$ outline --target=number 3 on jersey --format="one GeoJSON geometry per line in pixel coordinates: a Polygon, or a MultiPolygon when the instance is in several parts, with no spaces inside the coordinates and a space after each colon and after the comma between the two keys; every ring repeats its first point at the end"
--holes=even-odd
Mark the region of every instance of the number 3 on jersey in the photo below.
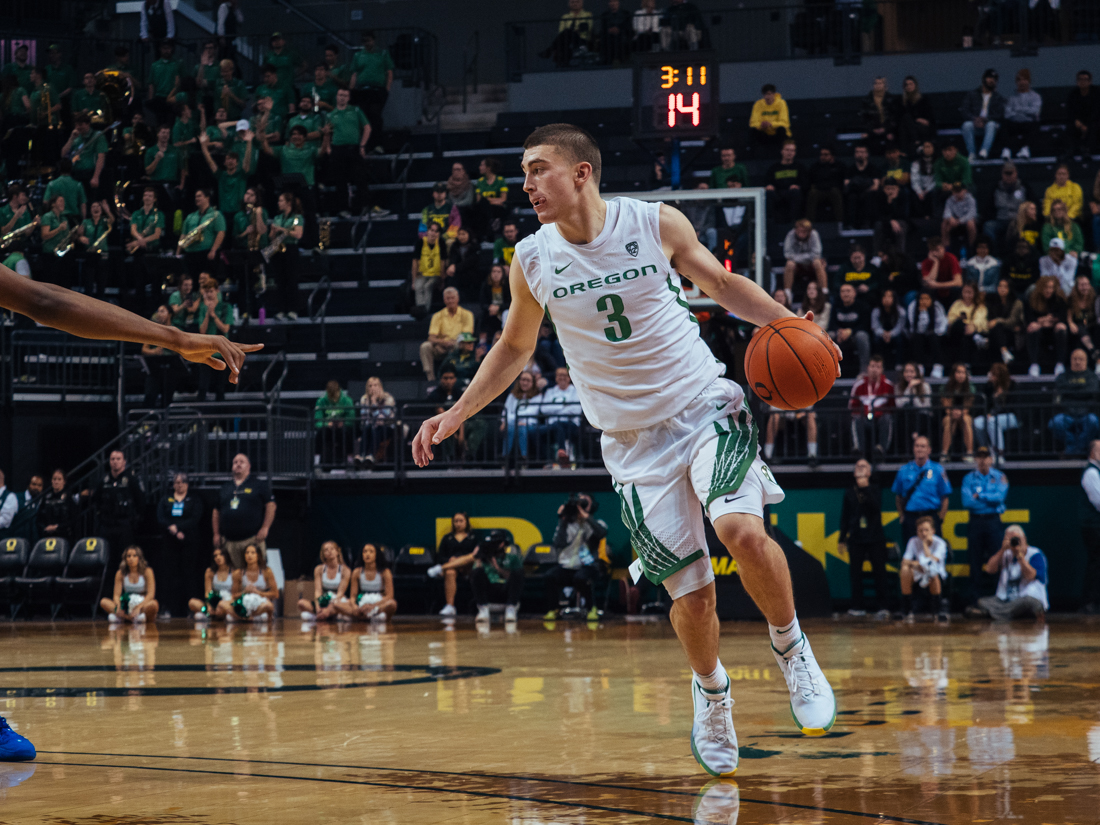
{"type": "Polygon", "coordinates": [[[604,333],[608,341],[615,343],[623,341],[629,338],[632,332],[630,323],[624,312],[624,305],[621,298],[616,294],[607,294],[600,297],[597,302],[597,309],[601,312],[608,312],[607,321],[615,325],[614,327],[610,326],[604,328],[604,333]]]}

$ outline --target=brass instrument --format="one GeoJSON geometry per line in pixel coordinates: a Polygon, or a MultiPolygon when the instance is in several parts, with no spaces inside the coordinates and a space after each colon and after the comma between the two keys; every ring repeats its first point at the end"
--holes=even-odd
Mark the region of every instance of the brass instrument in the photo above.
{"type": "Polygon", "coordinates": [[[106,244],[106,240],[113,228],[113,222],[110,217],[106,217],[107,227],[103,233],[90,244],[87,251],[91,254],[98,255],[107,259],[108,253],[106,244]]]}
{"type": "Polygon", "coordinates": [[[205,218],[195,227],[180,237],[178,244],[178,248],[182,250],[198,241],[201,237],[206,229],[213,223],[218,214],[211,208],[211,214],[205,218]]]}
{"type": "Polygon", "coordinates": [[[257,208],[255,204],[246,204],[246,213],[248,217],[248,222],[251,226],[252,232],[249,236],[248,245],[249,252],[255,252],[259,250],[260,233],[259,229],[256,225],[256,219],[263,213],[255,213],[257,208]]]}
{"type": "MultiPolygon", "coordinates": [[[[22,237],[29,235],[38,227],[38,223],[34,219],[31,222],[21,227],[14,229],[6,234],[0,236],[0,250],[4,250],[8,247],[15,241],[22,237]]],[[[34,218],[34,213],[33,206],[28,201],[27,207],[28,213],[34,218]]]]}
{"type": "Polygon", "coordinates": [[[76,237],[80,230],[78,225],[68,229],[63,241],[54,251],[54,255],[59,258],[66,256],[73,248],[75,244],[76,237]]]}
{"type": "Polygon", "coordinates": [[[38,125],[51,129],[56,128],[52,121],[50,87],[49,83],[43,82],[41,89],[41,93],[37,115],[38,125]]]}
{"type": "MultiPolygon", "coordinates": [[[[152,220],[142,230],[140,235],[144,238],[149,238],[156,230],[156,217],[158,213],[158,209],[154,206],[152,213],[151,211],[152,220]]],[[[136,240],[131,239],[124,247],[129,254],[133,254],[140,247],[136,240]]]]}
{"type": "Polygon", "coordinates": [[[261,254],[265,262],[269,262],[274,255],[285,251],[285,241],[286,231],[279,231],[278,237],[273,240],[262,250],[261,254]]]}
{"type": "MultiPolygon", "coordinates": [[[[104,123],[122,120],[126,110],[134,99],[134,84],[132,79],[128,74],[116,69],[105,69],[98,72],[95,77],[96,88],[105,95],[110,106],[110,112],[99,111],[104,123]]],[[[94,127],[96,115],[94,110],[91,114],[94,127]]]]}
{"type": "Polygon", "coordinates": [[[333,221],[330,219],[322,219],[318,225],[318,250],[324,252],[329,245],[331,238],[331,230],[333,221]]]}

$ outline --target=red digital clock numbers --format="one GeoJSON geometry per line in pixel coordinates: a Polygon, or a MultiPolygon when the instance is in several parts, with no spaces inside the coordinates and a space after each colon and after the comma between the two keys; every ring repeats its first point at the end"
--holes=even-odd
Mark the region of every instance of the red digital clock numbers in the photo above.
{"type": "Polygon", "coordinates": [[[685,105],[684,95],[680,93],[668,95],[668,108],[667,115],[669,128],[675,128],[678,124],[678,114],[691,115],[691,124],[694,128],[700,125],[700,94],[696,92],[691,94],[691,106],[685,105]]]}
{"type": "Polygon", "coordinates": [[[715,67],[698,61],[676,61],[663,60],[635,66],[635,136],[642,137],[708,136],[717,133],[719,100],[715,67]]]}

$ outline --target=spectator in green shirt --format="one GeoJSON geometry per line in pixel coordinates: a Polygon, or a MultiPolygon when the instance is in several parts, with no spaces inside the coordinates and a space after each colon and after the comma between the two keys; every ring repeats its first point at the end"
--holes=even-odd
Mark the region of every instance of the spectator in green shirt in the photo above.
{"type": "Polygon", "coordinates": [[[95,201],[105,197],[100,186],[108,149],[107,141],[102,132],[93,130],[88,114],[80,113],[74,117],[74,129],[61,152],[63,156],[72,159],[73,177],[85,184],[88,200],[95,201]]]}
{"type": "Polygon", "coordinates": [[[173,40],[165,39],[159,46],[160,58],[150,67],[147,85],[147,105],[157,118],[158,124],[171,124],[174,118],[173,106],[176,102],[182,78],[182,65],[174,56],[175,45],[173,40]]]}
{"type": "MultiPolygon", "coordinates": [[[[228,338],[234,318],[234,310],[232,305],[222,299],[218,281],[204,271],[199,278],[201,301],[197,318],[198,334],[219,335],[228,338]]],[[[204,370],[199,373],[197,399],[200,403],[204,401],[213,381],[215,385],[215,401],[224,401],[225,378],[215,375],[214,370],[204,370]]]]}
{"type": "Polygon", "coordinates": [[[720,165],[710,171],[709,186],[713,189],[727,189],[727,180],[732,179],[736,182],[732,188],[741,188],[748,185],[749,181],[747,168],[742,164],[736,162],[736,153],[733,147],[723,147],[720,151],[720,165]]]}
{"type": "Polygon", "coordinates": [[[212,114],[215,108],[214,99],[215,88],[220,76],[217,43],[213,40],[206,40],[203,46],[196,69],[195,80],[198,98],[196,103],[204,109],[208,114],[212,114]]]}
{"type": "Polygon", "coordinates": [[[171,324],[184,332],[197,332],[199,312],[202,305],[202,296],[194,287],[194,278],[188,274],[183,274],[180,279],[178,289],[170,294],[168,305],[171,316],[171,324]]]}
{"type": "Polygon", "coordinates": [[[242,197],[243,209],[235,214],[233,224],[233,232],[234,244],[243,248],[255,251],[261,250],[269,244],[269,238],[267,228],[270,222],[268,214],[262,204],[262,189],[257,186],[252,186],[245,189],[242,197]]]}
{"type": "MultiPolygon", "coordinates": [[[[52,131],[60,127],[61,109],[61,103],[56,98],[52,90],[46,82],[44,72],[37,67],[32,67],[31,78],[34,88],[29,97],[31,124],[38,126],[48,126],[52,131]],[[45,94],[49,95],[49,108],[45,106],[45,94]]],[[[40,134],[36,135],[35,143],[39,153],[44,158],[55,158],[59,153],[59,138],[54,134],[47,136],[40,134]],[[56,144],[51,146],[45,145],[50,142],[56,144]]]]}
{"type": "MultiPolygon", "coordinates": [[[[4,235],[32,223],[38,224],[39,219],[33,215],[33,210],[30,204],[29,197],[25,188],[16,183],[7,190],[9,200],[7,204],[0,208],[0,235],[4,235]]],[[[25,240],[18,242],[21,247],[25,240]]]]}
{"type": "Polygon", "coordinates": [[[107,277],[109,272],[107,238],[114,224],[114,220],[105,201],[91,201],[89,208],[89,215],[80,225],[77,241],[79,248],[84,250],[84,260],[82,268],[82,277],[85,294],[103,297],[107,283],[107,277]]]}
{"type": "Polygon", "coordinates": [[[269,144],[273,143],[277,144],[282,142],[282,129],[285,119],[285,115],[279,113],[271,97],[264,97],[257,100],[253,108],[254,113],[249,122],[252,130],[257,136],[266,137],[269,144]]]}
{"type": "Polygon", "coordinates": [[[0,114],[6,127],[27,126],[30,122],[30,98],[26,91],[13,75],[0,75],[0,95],[2,95],[2,110],[0,114]]]}
{"type": "MultiPolygon", "coordinates": [[[[340,199],[345,201],[349,210],[354,211],[364,202],[368,187],[365,167],[366,147],[371,134],[371,125],[361,110],[350,103],[351,93],[346,89],[340,89],[336,96],[336,106],[327,116],[327,124],[331,130],[331,136],[328,166],[329,172],[329,183],[336,186],[340,199]]],[[[376,208],[376,214],[384,214],[376,208]]]]}
{"type": "Polygon", "coordinates": [[[191,171],[190,162],[193,154],[193,150],[197,148],[200,125],[194,118],[190,105],[185,102],[177,104],[175,108],[176,120],[172,129],[172,143],[180,154],[180,163],[187,167],[190,175],[191,171]]]}
{"type": "Polygon", "coordinates": [[[478,227],[477,234],[484,239],[500,232],[503,220],[507,214],[506,199],[507,201],[508,186],[500,175],[501,165],[500,160],[492,156],[481,160],[479,168],[480,176],[474,185],[476,200],[475,205],[478,227]]]}
{"type": "Polygon", "coordinates": [[[87,209],[87,199],[83,186],[71,176],[73,165],[71,160],[67,158],[62,158],[58,163],[59,176],[53,180],[47,185],[43,200],[48,201],[58,194],[64,196],[66,205],[65,214],[73,226],[78,225],[86,215],[87,209]]]}
{"type": "Polygon", "coordinates": [[[45,200],[49,210],[41,217],[40,228],[42,244],[42,253],[41,260],[43,271],[43,281],[67,288],[71,285],[71,256],[58,257],[57,252],[68,244],[74,224],[66,218],[66,203],[64,195],[57,194],[45,200]]]}
{"type": "Polygon", "coordinates": [[[313,146],[320,146],[322,139],[322,128],[326,122],[324,115],[316,111],[312,96],[303,93],[298,102],[298,112],[288,120],[285,131],[286,139],[290,140],[290,130],[298,124],[306,129],[306,144],[313,146]]]}
{"type": "Polygon", "coordinates": [[[281,248],[272,255],[269,261],[278,292],[278,301],[276,317],[280,320],[296,320],[298,316],[296,310],[298,299],[298,247],[303,236],[305,223],[301,201],[289,191],[280,193],[278,200],[278,212],[269,226],[269,233],[272,240],[281,239],[281,248]]]}
{"type": "Polygon", "coordinates": [[[314,70],[314,82],[308,85],[305,93],[313,99],[318,110],[324,112],[331,112],[336,106],[336,96],[340,86],[333,80],[325,63],[318,63],[314,70]]]}
{"type": "Polygon", "coordinates": [[[72,101],[72,111],[74,115],[87,114],[98,111],[103,113],[109,123],[113,116],[110,104],[105,94],[96,88],[95,73],[88,72],[83,75],[83,84],[81,88],[74,91],[72,101]]]}
{"type": "Polygon", "coordinates": [[[314,425],[316,429],[350,426],[356,421],[354,402],[350,395],[341,388],[339,382],[334,379],[327,382],[325,393],[316,400],[314,410],[314,425]]]}
{"type": "Polygon", "coordinates": [[[214,84],[213,95],[215,107],[225,110],[225,119],[234,121],[240,119],[245,106],[248,94],[244,82],[234,76],[235,66],[231,59],[222,59],[219,64],[219,76],[214,84]]]}
{"type": "Polygon", "coordinates": [[[211,172],[217,178],[218,192],[218,207],[225,219],[227,228],[234,226],[235,215],[242,210],[244,205],[244,196],[247,186],[247,177],[251,171],[254,134],[248,130],[244,135],[245,150],[243,164],[237,151],[232,150],[226,154],[223,168],[219,168],[209,151],[209,137],[203,133],[199,138],[199,144],[204,159],[211,172]]]}
{"type": "Polygon", "coordinates": [[[213,266],[219,251],[225,241],[226,227],[224,217],[211,203],[211,194],[209,190],[200,187],[195,191],[194,202],[197,209],[184,219],[176,252],[185,258],[188,272],[195,276],[213,266]],[[196,234],[188,238],[192,231],[196,234]]]}
{"type": "Polygon", "coordinates": [[[157,207],[157,190],[152,186],[146,186],[142,193],[142,208],[130,216],[129,240],[126,245],[126,251],[132,255],[142,252],[158,252],[166,227],[164,215],[157,207]]]}
{"type": "Polygon", "coordinates": [[[272,99],[273,112],[284,118],[293,113],[293,107],[292,98],[285,88],[280,85],[276,68],[270,64],[264,64],[261,68],[264,83],[256,88],[254,100],[258,102],[264,97],[272,99]]]}
{"type": "Polygon", "coordinates": [[[261,151],[274,157],[280,162],[280,171],[282,175],[302,175],[309,188],[315,186],[315,171],[318,158],[323,154],[328,152],[331,129],[324,127],[324,139],[320,148],[306,143],[306,126],[296,125],[290,129],[290,143],[272,148],[269,144],[265,135],[261,133],[261,151]]]}
{"type": "Polygon", "coordinates": [[[296,53],[286,47],[286,42],[280,32],[274,32],[270,39],[270,49],[264,57],[264,62],[274,67],[277,74],[277,82],[284,92],[288,101],[293,101],[296,97],[294,78],[299,67],[305,68],[305,64],[296,53]]]}
{"type": "Polygon", "coordinates": [[[63,101],[71,97],[76,84],[75,77],[75,71],[72,66],[63,62],[60,46],[52,43],[47,50],[47,64],[45,68],[45,76],[58,100],[63,101]]]}
{"type": "Polygon", "coordinates": [[[16,81],[28,94],[34,90],[31,74],[33,68],[28,61],[29,50],[27,44],[20,44],[15,50],[14,58],[12,62],[5,64],[0,72],[4,76],[13,77],[16,81]]]}
{"type": "Polygon", "coordinates": [[[329,76],[336,84],[340,88],[348,89],[351,75],[351,68],[347,64],[339,62],[339,56],[340,50],[338,46],[334,44],[330,44],[326,46],[324,53],[324,62],[327,68],[329,76]]]}
{"type": "Polygon", "coordinates": [[[505,265],[506,271],[510,267],[518,239],[518,226],[514,220],[505,220],[502,226],[502,236],[495,241],[493,252],[493,263],[505,265]]]}
{"type": "Polygon", "coordinates": [[[933,174],[936,187],[937,198],[936,202],[938,213],[942,211],[943,205],[951,195],[954,184],[961,183],[969,190],[973,189],[972,168],[967,158],[958,152],[957,148],[953,143],[948,143],[943,146],[941,156],[933,163],[933,174]]]}
{"type": "Polygon", "coordinates": [[[144,160],[146,175],[163,188],[173,203],[178,206],[186,182],[187,168],[181,161],[179,151],[170,143],[172,127],[166,124],[160,126],[157,132],[157,143],[146,150],[144,160]]]}
{"type": "Polygon", "coordinates": [[[362,33],[363,48],[355,54],[352,64],[352,72],[348,87],[354,90],[354,101],[364,112],[368,120],[373,126],[375,144],[381,139],[383,128],[383,119],[382,114],[393,82],[394,64],[388,50],[377,46],[374,31],[367,30],[362,33]]]}

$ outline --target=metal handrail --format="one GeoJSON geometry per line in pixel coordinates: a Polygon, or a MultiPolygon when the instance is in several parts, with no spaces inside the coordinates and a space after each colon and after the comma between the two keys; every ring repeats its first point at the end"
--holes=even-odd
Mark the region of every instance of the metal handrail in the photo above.
{"type": "Polygon", "coordinates": [[[322,358],[327,358],[326,332],[326,318],[327,308],[332,297],[333,290],[331,281],[326,271],[322,276],[310,294],[307,301],[307,311],[311,319],[315,322],[319,321],[321,326],[321,343],[318,355],[322,358]],[[318,308],[314,311],[314,300],[323,293],[323,297],[318,308]]]}
{"type": "Polygon", "coordinates": [[[288,362],[285,350],[277,353],[262,373],[261,380],[261,391],[266,403],[277,403],[282,386],[288,372],[288,362]],[[268,386],[268,380],[271,372],[277,365],[281,365],[281,371],[269,393],[268,386]]]}
{"type": "Polygon", "coordinates": [[[349,49],[353,48],[352,44],[347,41],[334,31],[318,21],[317,19],[306,13],[296,4],[291,3],[287,0],[271,0],[276,3],[325,34],[329,38],[345,48],[349,49]]]}

